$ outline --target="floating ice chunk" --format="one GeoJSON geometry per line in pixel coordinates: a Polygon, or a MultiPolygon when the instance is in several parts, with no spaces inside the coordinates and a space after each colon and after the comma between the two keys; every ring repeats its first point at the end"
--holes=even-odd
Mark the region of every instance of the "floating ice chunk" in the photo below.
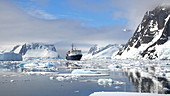
{"type": "Polygon", "coordinates": [[[16,77],[18,75],[13,75],[15,74],[9,76],[13,77],[16,77]]]}
{"type": "Polygon", "coordinates": [[[25,72],[25,74],[32,75],[52,75],[56,73],[54,72],[25,72]]]}
{"type": "Polygon", "coordinates": [[[113,80],[111,79],[98,79],[98,85],[104,85],[102,86],[109,85],[111,86],[113,82],[113,80]]]}
{"type": "Polygon", "coordinates": [[[119,65],[114,65],[112,64],[108,66],[108,69],[113,70],[121,69],[121,66],[119,65]]]}
{"type": "Polygon", "coordinates": [[[117,89],[122,88],[120,86],[116,86],[115,89],[117,89]]]}
{"type": "Polygon", "coordinates": [[[44,65],[46,66],[45,67],[49,68],[55,66],[49,63],[48,63],[44,65]]]}
{"type": "Polygon", "coordinates": [[[78,76],[72,76],[71,79],[74,80],[78,80],[78,76]]]}
{"type": "Polygon", "coordinates": [[[71,80],[73,78],[71,77],[65,77],[65,80],[71,80]]]}
{"type": "Polygon", "coordinates": [[[113,84],[120,85],[125,85],[127,83],[119,81],[114,81],[113,84]]]}
{"type": "Polygon", "coordinates": [[[107,79],[108,82],[112,83],[114,81],[111,79],[107,79]]]}
{"type": "Polygon", "coordinates": [[[165,94],[161,94],[149,93],[142,93],[128,92],[95,92],[89,95],[90,96],[169,96],[165,94]]]}
{"type": "Polygon", "coordinates": [[[7,77],[7,75],[3,75],[3,77],[7,77]]]}
{"type": "Polygon", "coordinates": [[[79,91],[78,89],[77,91],[73,91],[76,93],[80,92],[79,91]]]}
{"type": "Polygon", "coordinates": [[[55,77],[50,77],[50,80],[53,80],[54,78],[55,77]]]}
{"type": "Polygon", "coordinates": [[[59,81],[64,81],[65,78],[63,77],[57,77],[55,78],[59,81]]]}
{"type": "Polygon", "coordinates": [[[25,64],[29,64],[29,62],[22,62],[24,63],[20,63],[19,66],[20,68],[24,68],[24,67],[25,64]]]}
{"type": "Polygon", "coordinates": [[[11,83],[15,81],[14,80],[10,80],[11,83]]]}
{"type": "Polygon", "coordinates": [[[101,74],[98,72],[90,71],[82,69],[76,69],[72,71],[71,74],[101,74]]]}
{"type": "Polygon", "coordinates": [[[39,64],[35,62],[31,63],[27,63],[23,64],[23,63],[19,65],[22,66],[24,68],[34,68],[38,66],[39,66],[39,64]]]}

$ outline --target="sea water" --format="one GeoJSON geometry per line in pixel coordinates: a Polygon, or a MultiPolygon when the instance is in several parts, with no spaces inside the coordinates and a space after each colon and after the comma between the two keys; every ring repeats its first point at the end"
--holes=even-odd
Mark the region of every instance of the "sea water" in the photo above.
{"type": "MultiPolygon", "coordinates": [[[[89,96],[91,93],[104,91],[111,92],[115,91],[122,92],[132,92],[136,91],[133,85],[129,80],[127,76],[121,71],[114,71],[106,70],[98,71],[105,74],[108,74],[108,76],[82,76],[84,77],[78,76],[65,76],[65,77],[54,75],[43,75],[37,74],[29,75],[24,72],[19,72],[15,70],[15,67],[11,66],[14,68],[11,68],[1,67],[0,78],[0,96],[89,96]],[[117,82],[124,82],[122,83],[115,83],[117,82]],[[112,81],[107,81],[110,80],[112,81]]],[[[58,73],[65,73],[70,74],[72,70],[65,68],[67,69],[58,69],[58,73]]]]}

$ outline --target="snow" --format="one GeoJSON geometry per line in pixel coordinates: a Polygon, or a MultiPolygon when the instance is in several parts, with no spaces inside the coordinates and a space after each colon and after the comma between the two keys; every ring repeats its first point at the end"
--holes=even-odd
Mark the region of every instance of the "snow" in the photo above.
{"type": "Polygon", "coordinates": [[[170,40],[167,41],[167,42],[162,45],[159,45],[158,47],[158,45],[154,48],[156,48],[156,52],[158,55],[159,59],[170,59],[170,45],[169,47],[170,43],[170,40]]]}
{"type": "Polygon", "coordinates": [[[0,53],[10,52],[12,50],[13,46],[14,45],[7,45],[5,46],[1,45],[0,48],[0,53]]]}
{"type": "Polygon", "coordinates": [[[137,32],[140,32],[142,28],[142,27],[141,23],[138,28],[137,32]]]}
{"type": "Polygon", "coordinates": [[[19,53],[22,47],[21,44],[15,51],[14,49],[14,53],[19,53]]]}
{"type": "Polygon", "coordinates": [[[161,94],[147,93],[142,93],[128,92],[96,92],[89,95],[90,96],[170,96],[167,94],[161,94]]]}
{"type": "Polygon", "coordinates": [[[156,21],[156,26],[155,24],[153,28],[153,20],[151,20],[150,23],[149,27],[150,26],[151,27],[150,30],[151,32],[154,31],[158,30],[158,23],[156,21]]]}
{"type": "Polygon", "coordinates": [[[45,49],[31,49],[33,50],[28,50],[24,56],[25,58],[32,57],[36,58],[37,57],[58,57],[58,53],[56,52],[45,49]]]}
{"type": "Polygon", "coordinates": [[[92,51],[92,47],[91,49],[89,53],[90,54],[87,54],[83,55],[82,59],[112,59],[112,57],[114,57],[118,52],[120,48],[122,48],[123,45],[114,44],[110,44],[104,47],[98,48],[100,47],[96,46],[94,47],[97,49],[92,51]]]}
{"type": "Polygon", "coordinates": [[[59,58],[59,55],[55,47],[56,46],[52,44],[38,43],[29,43],[31,44],[18,45],[14,47],[12,51],[16,53],[22,54],[24,59],[27,58],[25,59],[29,58],[27,59],[31,58],[29,59],[36,58],[59,58]]]}

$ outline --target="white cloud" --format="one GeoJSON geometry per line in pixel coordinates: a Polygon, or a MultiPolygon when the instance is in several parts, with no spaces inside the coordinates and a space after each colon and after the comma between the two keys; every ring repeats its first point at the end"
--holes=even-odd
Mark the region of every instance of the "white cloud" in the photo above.
{"type": "MultiPolygon", "coordinates": [[[[27,14],[25,11],[21,10],[17,7],[12,2],[5,0],[0,0],[0,14],[1,12],[0,19],[0,44],[8,44],[13,44],[14,45],[27,42],[48,42],[52,43],[57,42],[63,41],[61,42],[77,43],[94,44],[99,43],[97,44],[110,43],[125,43],[129,37],[130,37],[131,33],[125,33],[121,30],[124,29],[124,26],[110,26],[98,28],[88,27],[81,26],[84,22],[79,20],[57,19],[46,20],[46,19],[35,18],[27,14]]],[[[53,16],[42,11],[36,10],[35,9],[35,13],[44,17],[53,18],[53,16]]]]}
{"type": "Polygon", "coordinates": [[[57,17],[51,14],[47,13],[42,10],[34,9],[30,9],[26,11],[29,13],[27,14],[29,14],[35,17],[39,18],[46,19],[50,20],[57,19],[57,17]]]}

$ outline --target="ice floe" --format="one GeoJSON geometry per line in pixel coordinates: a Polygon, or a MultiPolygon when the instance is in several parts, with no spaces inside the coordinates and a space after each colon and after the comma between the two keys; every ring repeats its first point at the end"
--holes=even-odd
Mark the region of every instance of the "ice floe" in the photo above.
{"type": "Polygon", "coordinates": [[[167,94],[168,95],[164,94],[160,94],[148,93],[140,93],[126,92],[95,92],[90,95],[88,96],[170,96],[167,94]]]}

